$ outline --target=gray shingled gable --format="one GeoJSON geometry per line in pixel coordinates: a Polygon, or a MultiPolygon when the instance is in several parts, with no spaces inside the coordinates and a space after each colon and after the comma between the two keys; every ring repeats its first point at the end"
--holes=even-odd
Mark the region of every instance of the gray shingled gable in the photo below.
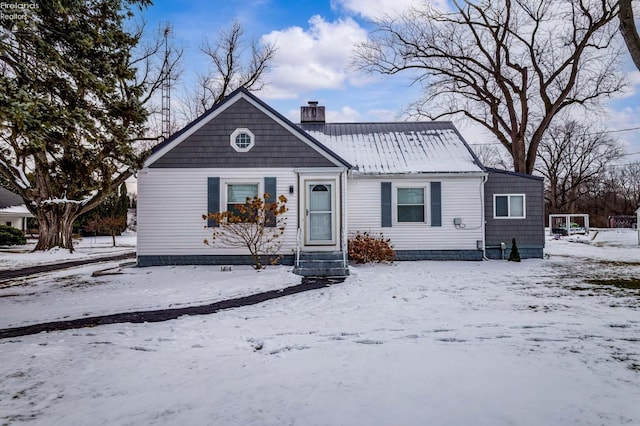
{"type": "Polygon", "coordinates": [[[297,137],[246,100],[240,99],[204,125],[152,164],[151,168],[179,168],[183,167],[198,168],[279,167],[331,167],[336,166],[324,156],[303,142],[297,137]],[[238,152],[230,146],[230,136],[237,128],[248,128],[255,136],[255,146],[247,152],[238,152]]]}
{"type": "Polygon", "coordinates": [[[151,155],[145,163],[145,167],[160,168],[189,168],[225,167],[232,168],[255,167],[351,167],[351,165],[245,89],[239,88],[215,106],[168,139],[152,149],[151,155]],[[230,136],[237,128],[248,128],[255,136],[255,145],[249,152],[239,153],[230,146],[230,136]]]}

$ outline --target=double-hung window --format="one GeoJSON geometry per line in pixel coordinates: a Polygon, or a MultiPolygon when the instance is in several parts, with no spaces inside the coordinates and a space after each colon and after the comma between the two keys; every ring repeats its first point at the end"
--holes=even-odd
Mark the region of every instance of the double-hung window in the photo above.
{"type": "Polygon", "coordinates": [[[227,186],[227,200],[226,198],[227,211],[232,212],[238,216],[242,216],[239,207],[247,203],[247,199],[251,200],[259,195],[259,185],[256,183],[228,183],[227,186]]]}
{"type": "Polygon", "coordinates": [[[397,216],[397,222],[425,222],[425,187],[399,187],[396,194],[397,216]]]}
{"type": "Polygon", "coordinates": [[[525,196],[524,194],[494,194],[494,218],[517,219],[522,219],[526,217],[525,196]]]}

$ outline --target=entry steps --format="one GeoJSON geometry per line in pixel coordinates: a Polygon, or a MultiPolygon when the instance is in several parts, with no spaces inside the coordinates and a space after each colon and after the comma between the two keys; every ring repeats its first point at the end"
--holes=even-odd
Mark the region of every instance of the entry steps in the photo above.
{"type": "Polygon", "coordinates": [[[330,252],[301,252],[298,266],[294,268],[294,273],[306,277],[345,277],[349,275],[349,266],[344,264],[343,255],[342,251],[332,251],[330,252]]]}

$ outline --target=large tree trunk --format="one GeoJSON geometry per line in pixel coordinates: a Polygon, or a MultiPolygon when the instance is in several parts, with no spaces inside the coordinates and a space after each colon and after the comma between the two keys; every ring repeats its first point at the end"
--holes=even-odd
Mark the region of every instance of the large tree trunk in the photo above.
{"type": "Polygon", "coordinates": [[[51,204],[46,206],[42,206],[38,211],[39,231],[39,237],[34,251],[43,251],[58,247],[67,249],[71,252],[74,252],[72,237],[73,222],[77,218],[79,209],[77,204],[66,203],[62,204],[51,204]]]}
{"type": "Polygon", "coordinates": [[[518,173],[530,174],[527,170],[527,165],[525,147],[525,141],[523,135],[512,136],[511,147],[511,153],[513,161],[514,171],[518,173]]]}
{"type": "Polygon", "coordinates": [[[640,71],[640,36],[635,25],[635,20],[631,0],[619,0],[619,28],[634,63],[640,71]]]}

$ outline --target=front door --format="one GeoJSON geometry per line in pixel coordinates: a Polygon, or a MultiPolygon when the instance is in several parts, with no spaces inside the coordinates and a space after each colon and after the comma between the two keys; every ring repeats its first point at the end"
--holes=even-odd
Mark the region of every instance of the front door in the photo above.
{"type": "Polygon", "coordinates": [[[314,181],[306,183],[306,209],[305,214],[306,218],[305,241],[306,245],[335,245],[335,181],[314,181]]]}

